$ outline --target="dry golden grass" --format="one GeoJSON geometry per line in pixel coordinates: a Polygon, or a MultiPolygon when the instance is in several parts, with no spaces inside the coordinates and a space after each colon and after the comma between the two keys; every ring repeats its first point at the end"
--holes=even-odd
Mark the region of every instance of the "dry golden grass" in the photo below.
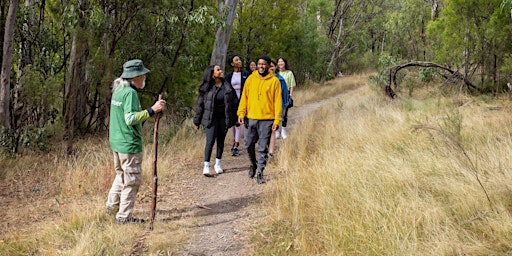
{"type": "Polygon", "coordinates": [[[294,101],[299,103],[304,104],[325,99],[358,87],[362,84],[365,84],[368,79],[369,74],[362,74],[348,77],[338,78],[334,80],[328,81],[322,86],[316,83],[310,82],[307,83],[307,86],[295,89],[294,94],[294,101]]]}
{"type": "MultiPolygon", "coordinates": [[[[75,144],[76,154],[71,157],[65,157],[65,146],[55,149],[48,155],[26,155],[15,160],[6,158],[0,159],[0,166],[9,166],[3,173],[2,188],[6,188],[5,197],[13,197],[3,210],[0,240],[0,255],[128,255],[134,250],[134,242],[144,237],[147,254],[158,255],[170,250],[176,250],[187,236],[177,223],[156,223],[154,232],[145,233],[145,227],[138,225],[116,225],[112,217],[105,215],[105,199],[114,176],[113,165],[113,157],[106,136],[81,140],[75,144]]],[[[158,156],[159,183],[167,182],[190,158],[195,158],[203,152],[197,145],[202,143],[190,138],[193,133],[192,126],[184,126],[176,131],[179,134],[168,143],[160,142],[158,156]]],[[[141,209],[141,203],[151,201],[152,167],[153,161],[152,142],[153,123],[147,123],[144,128],[146,145],[143,166],[143,185],[140,190],[134,213],[142,217],[148,217],[149,209],[141,209]]],[[[161,124],[160,132],[163,139],[167,132],[165,126],[161,124]]]]}
{"type": "Polygon", "coordinates": [[[512,148],[510,106],[508,101],[495,100],[490,105],[473,98],[429,98],[418,101],[411,99],[400,99],[391,100],[367,87],[324,108],[293,126],[291,135],[280,147],[277,167],[280,171],[276,182],[268,184],[273,187],[267,199],[268,225],[259,231],[256,255],[271,252],[276,255],[502,255],[512,253],[511,183],[512,179],[512,148]],[[500,106],[500,110],[490,110],[492,106],[500,106]]]}
{"type": "MultiPolygon", "coordinates": [[[[379,92],[366,87],[336,101],[293,125],[289,138],[281,142],[277,157],[271,164],[273,179],[267,184],[269,191],[265,201],[267,218],[256,232],[254,255],[503,255],[512,253],[512,219],[509,214],[512,207],[512,167],[511,106],[509,100],[486,100],[461,96],[446,98],[425,93],[421,100],[402,98],[391,100],[379,92]]],[[[144,236],[147,255],[163,255],[180,247],[187,237],[179,222],[157,222],[153,232],[146,233],[143,227],[132,225],[117,227],[111,217],[104,215],[104,203],[113,177],[111,152],[106,137],[85,139],[77,143],[75,157],[63,157],[65,149],[56,148],[51,154],[24,156],[18,159],[0,159],[1,177],[2,198],[9,204],[2,211],[0,229],[0,255],[126,255],[132,252],[135,243],[144,236]]],[[[167,131],[164,118],[161,124],[159,154],[159,183],[170,181],[181,167],[202,157],[204,140],[198,140],[190,120],[175,131],[167,131]]],[[[326,98],[366,83],[367,76],[356,76],[331,81],[325,86],[312,85],[295,91],[295,99],[302,104],[326,98]]],[[[143,183],[135,213],[143,216],[149,213],[140,208],[140,202],[147,203],[150,198],[152,172],[152,122],[144,126],[146,140],[143,183]]],[[[232,139],[228,133],[227,143],[232,139]]]]}

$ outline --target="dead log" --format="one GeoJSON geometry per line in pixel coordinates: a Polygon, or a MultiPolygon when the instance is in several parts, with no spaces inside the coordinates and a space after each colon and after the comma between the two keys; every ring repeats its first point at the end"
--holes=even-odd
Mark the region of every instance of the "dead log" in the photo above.
{"type": "Polygon", "coordinates": [[[391,86],[397,88],[396,77],[397,74],[401,69],[409,67],[426,67],[437,68],[445,71],[449,73],[458,80],[463,81],[465,85],[469,88],[475,89],[481,91],[477,87],[470,82],[464,75],[457,71],[452,70],[448,68],[433,62],[428,62],[417,61],[413,62],[409,62],[404,64],[397,65],[390,68],[389,82],[386,86],[385,90],[388,95],[393,99],[396,95],[391,86]]]}

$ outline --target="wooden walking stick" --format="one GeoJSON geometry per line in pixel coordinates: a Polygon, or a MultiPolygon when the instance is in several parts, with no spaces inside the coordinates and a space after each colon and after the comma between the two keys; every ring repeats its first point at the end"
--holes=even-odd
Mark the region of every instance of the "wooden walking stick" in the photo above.
{"type": "MultiPolygon", "coordinates": [[[[153,187],[152,202],[152,206],[151,210],[150,217],[147,229],[149,230],[153,230],[153,225],[156,213],[157,195],[158,182],[157,167],[158,145],[158,129],[160,118],[161,118],[162,112],[160,112],[156,114],[156,118],[154,127],[153,150],[154,154],[153,161],[153,187]]],[[[160,94],[158,98],[158,100],[162,100],[162,95],[160,94]]]]}

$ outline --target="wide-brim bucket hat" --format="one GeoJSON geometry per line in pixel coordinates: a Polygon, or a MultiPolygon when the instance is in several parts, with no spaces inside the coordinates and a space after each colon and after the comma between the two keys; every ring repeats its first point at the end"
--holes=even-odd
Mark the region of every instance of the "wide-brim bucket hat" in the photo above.
{"type": "Polygon", "coordinates": [[[136,77],[147,73],[151,71],[150,70],[144,67],[142,60],[137,59],[133,59],[128,61],[123,64],[123,72],[121,76],[121,78],[127,79],[136,77]]]}

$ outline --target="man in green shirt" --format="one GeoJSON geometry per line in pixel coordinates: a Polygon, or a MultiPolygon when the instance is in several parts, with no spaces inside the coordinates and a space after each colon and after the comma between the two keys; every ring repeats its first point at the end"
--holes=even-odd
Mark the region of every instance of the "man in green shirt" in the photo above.
{"type": "Polygon", "coordinates": [[[137,194],[142,180],[142,163],[143,157],[142,148],[142,123],[151,116],[163,110],[166,104],[164,100],[159,100],[150,108],[142,110],[136,90],[144,88],[146,75],[149,71],[143,64],[141,60],[136,59],[124,62],[122,75],[113,82],[110,116],[109,140],[114,157],[114,166],[116,175],[109,193],[106,205],[107,211],[116,215],[116,223],[121,224],[129,223],[133,222],[138,223],[145,223],[144,219],[135,218],[132,213],[137,194]]]}

